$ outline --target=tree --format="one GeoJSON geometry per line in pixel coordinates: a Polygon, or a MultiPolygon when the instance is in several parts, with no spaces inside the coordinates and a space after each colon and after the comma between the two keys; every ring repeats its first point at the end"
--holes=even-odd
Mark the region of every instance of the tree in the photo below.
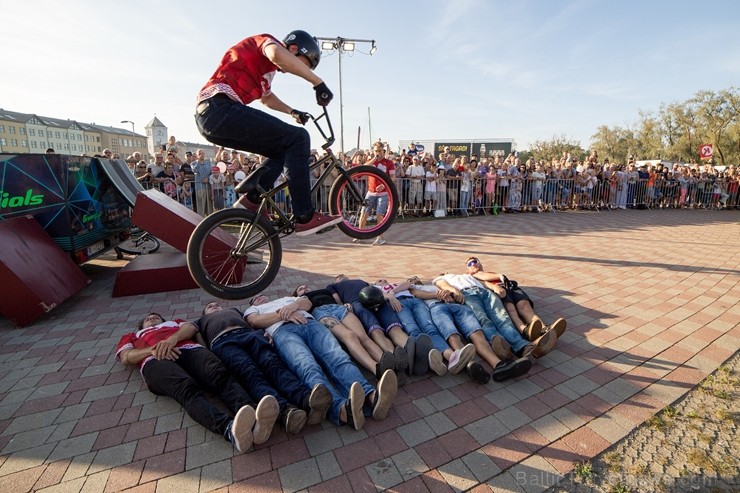
{"type": "Polygon", "coordinates": [[[591,136],[591,150],[596,150],[601,161],[607,157],[611,162],[622,163],[627,161],[628,156],[637,154],[639,150],[639,146],[631,130],[619,127],[600,126],[597,130],[595,134],[591,136]]]}
{"type": "Polygon", "coordinates": [[[726,154],[735,146],[727,129],[738,122],[738,93],[736,89],[732,88],[716,93],[709,91],[700,91],[690,100],[690,104],[695,105],[700,137],[705,140],[700,143],[713,143],[721,164],[726,164],[726,154]]]}
{"type": "Polygon", "coordinates": [[[535,141],[529,150],[525,151],[528,157],[533,157],[537,160],[542,160],[547,162],[553,159],[559,159],[565,154],[570,153],[573,157],[583,158],[585,155],[585,150],[581,147],[580,142],[568,139],[564,134],[560,136],[553,136],[549,141],[535,141]]]}
{"type": "Polygon", "coordinates": [[[681,162],[696,162],[700,144],[713,144],[718,161],[723,164],[736,164],[740,162],[740,93],[736,87],[716,92],[705,90],[697,93],[687,101],[662,104],[656,114],[640,111],[639,122],[634,132],[631,128],[600,126],[591,138],[591,148],[597,151],[601,159],[608,157],[612,161],[623,162],[629,154],[634,154],[636,158],[657,158],[681,162]]]}
{"type": "Polygon", "coordinates": [[[650,113],[640,112],[640,123],[637,133],[637,137],[638,148],[637,155],[649,158],[664,158],[665,152],[665,147],[663,143],[663,137],[659,120],[650,113]]]}

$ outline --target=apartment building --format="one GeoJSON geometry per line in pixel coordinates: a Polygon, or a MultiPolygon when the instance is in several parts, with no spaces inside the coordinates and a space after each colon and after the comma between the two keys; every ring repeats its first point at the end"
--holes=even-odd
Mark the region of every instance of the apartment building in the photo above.
{"type": "Polygon", "coordinates": [[[11,111],[0,108],[0,153],[43,153],[48,148],[52,148],[58,153],[62,154],[91,156],[101,153],[104,148],[108,148],[123,157],[137,151],[147,155],[147,137],[125,129],[42,116],[11,111]]]}

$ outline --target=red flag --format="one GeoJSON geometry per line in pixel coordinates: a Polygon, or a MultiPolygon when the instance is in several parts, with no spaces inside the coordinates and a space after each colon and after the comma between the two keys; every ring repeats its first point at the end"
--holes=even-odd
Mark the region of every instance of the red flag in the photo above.
{"type": "Polygon", "coordinates": [[[699,150],[700,158],[703,159],[711,159],[713,156],[713,145],[711,144],[704,144],[700,146],[699,150]]]}

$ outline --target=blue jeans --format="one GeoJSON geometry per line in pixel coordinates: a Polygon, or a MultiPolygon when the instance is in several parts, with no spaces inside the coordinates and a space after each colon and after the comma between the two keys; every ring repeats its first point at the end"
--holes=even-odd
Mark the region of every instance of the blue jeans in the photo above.
{"type": "Polygon", "coordinates": [[[627,190],[627,206],[632,207],[635,199],[636,191],[636,184],[634,183],[628,183],[627,190]]]}
{"type": "Polygon", "coordinates": [[[311,319],[306,324],[284,323],[273,334],[273,340],[280,355],[294,373],[310,388],[320,383],[326,386],[332,394],[333,400],[329,416],[336,424],[340,424],[339,413],[349,394],[349,390],[353,382],[360,382],[367,395],[374,390],[341,347],[334,336],[321,324],[311,319]],[[323,366],[334,383],[333,386],[322,370],[323,366]]]}
{"type": "Polygon", "coordinates": [[[459,208],[463,210],[463,211],[467,211],[469,209],[470,203],[469,195],[469,191],[465,190],[461,190],[460,195],[459,208]]]}
{"type": "Polygon", "coordinates": [[[272,189],[276,180],[285,169],[294,212],[296,216],[304,216],[312,213],[314,209],[311,201],[308,162],[310,154],[310,138],[308,132],[303,128],[289,124],[264,112],[234,101],[223,95],[217,95],[198,104],[195,117],[198,130],[209,142],[226,147],[257,153],[266,157],[259,167],[267,167],[269,171],[261,176],[259,184],[265,190],[272,189]]]}
{"type": "Polygon", "coordinates": [[[333,318],[341,322],[347,315],[349,313],[347,308],[343,305],[335,304],[329,304],[325,305],[322,305],[313,309],[311,313],[316,320],[320,320],[324,318],[333,318]]]}
{"type": "Polygon", "coordinates": [[[384,302],[377,311],[372,311],[364,307],[359,301],[352,302],[352,311],[360,320],[368,333],[380,329],[386,334],[394,327],[402,327],[400,319],[387,302],[384,302]]]}
{"type": "Polygon", "coordinates": [[[214,210],[220,210],[224,208],[224,190],[213,188],[213,194],[214,210]]]}
{"type": "Polygon", "coordinates": [[[475,332],[482,330],[481,326],[470,307],[461,304],[436,302],[430,309],[434,321],[441,334],[447,339],[452,335],[459,333],[469,340],[471,335],[475,332]]]}
{"type": "Polygon", "coordinates": [[[501,335],[511,346],[514,352],[518,352],[523,349],[527,342],[515,327],[510,319],[501,299],[489,290],[480,288],[469,288],[462,291],[465,298],[465,304],[470,307],[481,325],[486,338],[489,340],[496,335],[501,335]]]}
{"type": "Polygon", "coordinates": [[[245,328],[232,330],[217,338],[213,343],[211,349],[222,361],[236,379],[255,399],[259,400],[266,395],[272,395],[277,399],[281,412],[285,411],[290,403],[306,410],[310,389],[289,368],[264,335],[263,331],[245,328]]]}
{"type": "Polygon", "coordinates": [[[404,297],[397,300],[402,304],[403,309],[397,313],[405,331],[411,337],[417,337],[423,332],[431,337],[435,349],[441,352],[451,347],[446,343],[447,337],[443,337],[438,328],[433,321],[429,308],[422,300],[412,297],[404,297]]]}
{"type": "Polygon", "coordinates": [[[368,193],[365,198],[367,205],[363,208],[362,212],[367,215],[371,213],[374,209],[376,214],[384,216],[388,210],[388,204],[389,202],[387,194],[381,195],[371,195],[368,193]]]}

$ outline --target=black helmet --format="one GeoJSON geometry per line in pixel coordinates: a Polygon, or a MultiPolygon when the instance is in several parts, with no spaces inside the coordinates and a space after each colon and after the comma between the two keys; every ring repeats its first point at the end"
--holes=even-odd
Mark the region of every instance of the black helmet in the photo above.
{"type": "Polygon", "coordinates": [[[321,56],[321,51],[317,39],[301,29],[292,31],[284,38],[283,43],[288,47],[295,44],[298,48],[297,56],[304,55],[309,61],[312,69],[316,69],[319,63],[321,56]]]}
{"type": "Polygon", "coordinates": [[[374,286],[366,286],[360,290],[359,295],[359,300],[362,305],[366,308],[371,310],[375,310],[379,308],[384,302],[385,298],[382,291],[378,287],[374,286]]]}

